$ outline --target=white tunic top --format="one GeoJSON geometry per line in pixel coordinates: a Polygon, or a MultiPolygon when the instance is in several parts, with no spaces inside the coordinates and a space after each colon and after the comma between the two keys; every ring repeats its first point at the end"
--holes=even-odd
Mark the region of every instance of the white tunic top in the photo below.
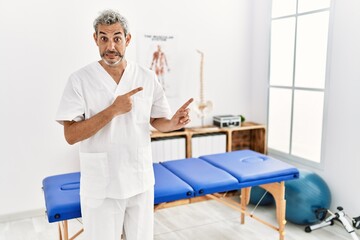
{"type": "Polygon", "coordinates": [[[150,131],[150,117],[154,118],[169,117],[170,109],[162,88],[158,82],[155,73],[134,63],[128,62],[119,84],[118,85],[97,61],[72,74],[64,91],[56,117],[57,122],[70,121],[81,121],[90,118],[111,105],[117,96],[122,95],[138,87],[143,87],[143,90],[132,96],[134,106],[130,112],[115,117],[112,121],[90,138],[82,141],[80,147],[80,162],[81,176],[80,195],[95,198],[111,198],[124,199],[143,192],[154,186],[154,179],[152,161],[150,131]]]}

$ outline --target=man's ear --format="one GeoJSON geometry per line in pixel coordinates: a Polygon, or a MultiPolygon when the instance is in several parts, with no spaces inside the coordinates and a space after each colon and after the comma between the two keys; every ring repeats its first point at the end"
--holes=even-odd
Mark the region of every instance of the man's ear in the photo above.
{"type": "Polygon", "coordinates": [[[126,37],[126,46],[128,46],[131,40],[131,35],[129,32],[126,37]]]}
{"type": "Polygon", "coordinates": [[[94,32],[93,37],[96,44],[97,45],[98,45],[97,38],[97,34],[98,33],[94,32]]]}

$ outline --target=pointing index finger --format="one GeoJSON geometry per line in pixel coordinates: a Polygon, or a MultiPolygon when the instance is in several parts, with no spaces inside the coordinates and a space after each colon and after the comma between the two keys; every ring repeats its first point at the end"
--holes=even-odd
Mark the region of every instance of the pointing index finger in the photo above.
{"type": "Polygon", "coordinates": [[[179,110],[184,110],[193,102],[193,98],[190,98],[186,103],[181,106],[179,110]]]}
{"type": "Polygon", "coordinates": [[[126,95],[130,96],[129,97],[143,90],[143,87],[140,87],[136,88],[128,92],[126,95]]]}

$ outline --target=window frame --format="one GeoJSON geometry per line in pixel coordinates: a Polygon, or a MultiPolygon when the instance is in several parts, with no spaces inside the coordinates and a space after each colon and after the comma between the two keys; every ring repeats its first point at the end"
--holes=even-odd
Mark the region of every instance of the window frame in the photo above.
{"type": "MultiPolygon", "coordinates": [[[[269,131],[270,105],[270,89],[287,89],[291,90],[291,108],[290,125],[289,148],[289,153],[282,152],[268,147],[268,155],[272,156],[293,164],[319,169],[323,169],[325,164],[325,149],[327,121],[328,109],[328,95],[330,83],[329,79],[331,66],[330,67],[331,59],[332,34],[333,30],[333,18],[334,0],[330,0],[330,7],[304,12],[298,13],[298,8],[299,0],[296,0],[296,13],[294,14],[277,17],[270,17],[269,52],[268,79],[267,94],[267,128],[269,131]],[[328,28],[325,73],[324,88],[298,87],[295,86],[296,54],[298,28],[298,17],[300,16],[317,13],[328,11],[329,15],[328,28]],[[323,92],[323,104],[322,127],[320,150],[320,157],[319,162],[317,162],[294,155],[291,153],[292,147],[292,141],[294,117],[294,98],[296,90],[301,90],[323,92]],[[291,17],[295,17],[295,29],[293,62],[292,84],[291,86],[270,85],[271,55],[272,23],[274,22],[272,21],[291,17]]],[[[268,141],[270,136],[266,135],[267,146],[269,146],[268,141]]]]}

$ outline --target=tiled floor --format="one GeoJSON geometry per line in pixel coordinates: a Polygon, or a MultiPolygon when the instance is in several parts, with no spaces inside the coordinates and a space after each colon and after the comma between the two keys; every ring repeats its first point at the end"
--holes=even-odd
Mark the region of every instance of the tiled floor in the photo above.
{"type": "MultiPolygon", "coordinates": [[[[234,210],[214,201],[207,201],[169,208],[159,210],[155,212],[155,240],[250,240],[276,240],[280,238],[277,232],[261,223],[251,218],[246,218],[246,224],[242,225],[239,222],[239,213],[234,210]]],[[[41,216],[32,218],[10,222],[0,223],[0,240],[54,240],[58,239],[58,235],[57,224],[49,224],[44,216],[41,216]]],[[[328,239],[340,240],[353,239],[339,223],[331,226],[308,233],[304,233],[304,226],[300,226],[289,223],[286,226],[285,240],[330,240],[328,239]]],[[[254,214],[274,224],[275,224],[274,207],[259,207],[254,214]]],[[[77,220],[72,220],[69,222],[70,232],[74,233],[81,228],[81,223],[77,220]]],[[[85,240],[81,234],[76,240],[85,240]]]]}

